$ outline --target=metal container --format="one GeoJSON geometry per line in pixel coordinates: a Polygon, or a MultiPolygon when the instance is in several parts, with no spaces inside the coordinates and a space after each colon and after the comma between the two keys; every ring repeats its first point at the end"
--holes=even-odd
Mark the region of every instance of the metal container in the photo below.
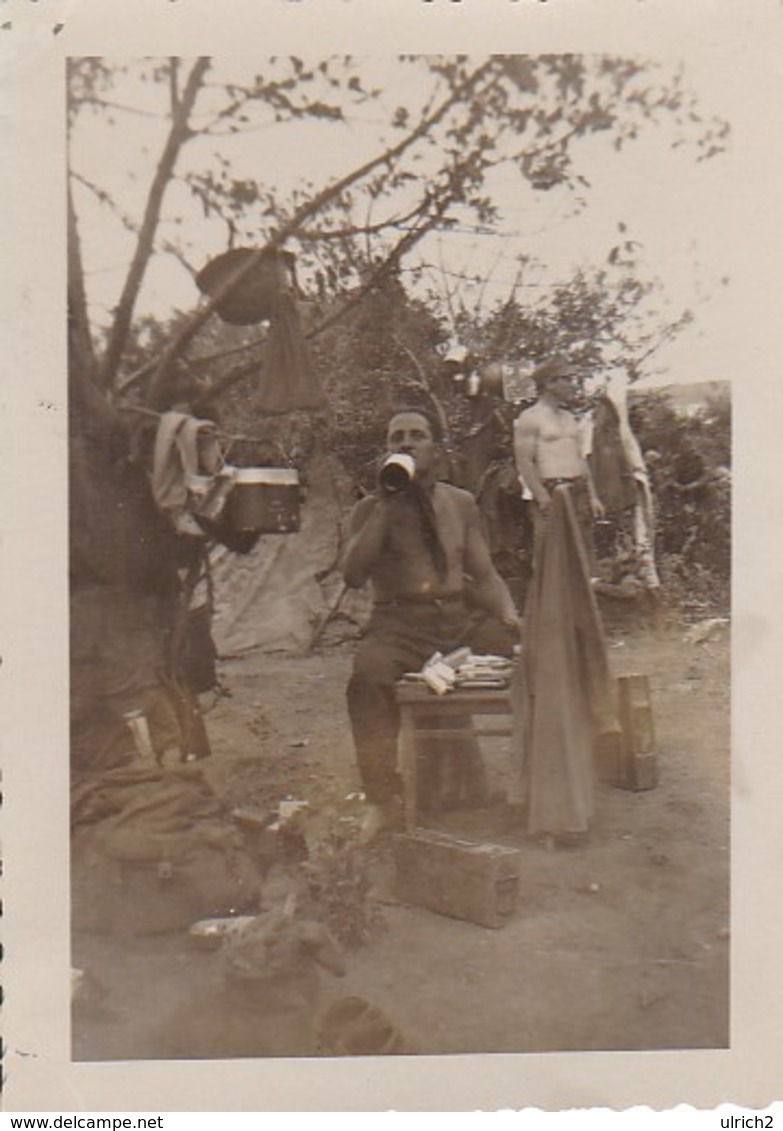
{"type": "Polygon", "coordinates": [[[299,473],[293,468],[237,468],[234,485],[228,500],[231,522],[236,530],[272,534],[293,533],[300,529],[300,505],[301,495],[299,473]]]}
{"type": "Polygon", "coordinates": [[[416,468],[414,459],[406,453],[392,453],[386,457],[381,466],[378,477],[381,488],[388,493],[395,493],[406,488],[414,477],[416,468]]]}
{"type": "Polygon", "coordinates": [[[156,755],[153,745],[147,718],[141,707],[124,713],[123,718],[131,732],[138,755],[144,761],[156,761],[156,755]]]}
{"type": "Polygon", "coordinates": [[[278,249],[235,248],[223,253],[209,261],[196,277],[196,283],[202,293],[214,298],[228,287],[215,308],[222,321],[235,325],[251,325],[274,317],[280,294],[293,286],[294,255],[278,249]]]}
{"type": "Polygon", "coordinates": [[[490,928],[503,927],[515,915],[518,899],[521,856],[517,849],[490,843],[468,841],[445,833],[419,829],[408,835],[400,835],[393,838],[396,881],[395,892],[402,901],[424,907],[443,915],[466,920],[490,928]]]}

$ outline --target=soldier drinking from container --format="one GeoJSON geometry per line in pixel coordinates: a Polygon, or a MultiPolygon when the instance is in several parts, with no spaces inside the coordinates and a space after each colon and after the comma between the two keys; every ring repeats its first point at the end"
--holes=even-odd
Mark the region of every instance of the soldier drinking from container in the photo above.
{"type": "Polygon", "coordinates": [[[343,570],[347,585],[360,588],[368,579],[372,584],[373,606],[370,622],[358,649],[346,695],[359,770],[370,811],[367,822],[373,833],[401,821],[401,787],[396,765],[399,715],[395,700],[395,683],[404,673],[418,670],[435,651],[446,653],[465,644],[477,652],[509,655],[518,637],[519,619],[508,589],[494,568],[482,530],[476,502],[468,492],[437,479],[438,445],[442,437],[435,423],[420,409],[400,409],[388,424],[386,461],[382,464],[377,491],[358,502],[352,513],[343,570]]]}

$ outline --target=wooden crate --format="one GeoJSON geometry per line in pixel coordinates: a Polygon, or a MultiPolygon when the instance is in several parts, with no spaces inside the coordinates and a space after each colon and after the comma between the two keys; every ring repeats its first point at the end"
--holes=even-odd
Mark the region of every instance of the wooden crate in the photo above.
{"type": "Polygon", "coordinates": [[[394,838],[394,852],[396,872],[396,894],[402,901],[426,908],[447,916],[467,920],[486,927],[498,928],[506,924],[516,911],[519,887],[520,855],[519,850],[499,845],[465,840],[446,833],[420,829],[410,834],[399,835],[394,838]]]}

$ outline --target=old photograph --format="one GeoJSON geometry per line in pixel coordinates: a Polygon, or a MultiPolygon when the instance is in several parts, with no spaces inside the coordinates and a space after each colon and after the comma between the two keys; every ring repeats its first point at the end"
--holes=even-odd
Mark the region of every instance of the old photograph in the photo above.
{"type": "Polygon", "coordinates": [[[219,11],[206,0],[7,2],[0,40],[0,185],[8,268],[1,274],[3,509],[0,541],[3,840],[3,1110],[14,1115],[138,1114],[137,1126],[167,1126],[194,1113],[435,1113],[585,1122],[709,1116],[736,1119],[780,1101],[781,948],[779,690],[783,634],[777,607],[783,272],[783,140],[774,126],[783,104],[779,1],[670,0],[231,0],[219,11]]]}
{"type": "Polygon", "coordinates": [[[668,54],[318,54],[179,56],[71,55],[66,62],[67,103],[71,1057],[78,1062],[730,1049],[730,681],[732,461],[731,278],[721,185],[732,183],[733,125],[724,90],[710,65],[668,54]]]}

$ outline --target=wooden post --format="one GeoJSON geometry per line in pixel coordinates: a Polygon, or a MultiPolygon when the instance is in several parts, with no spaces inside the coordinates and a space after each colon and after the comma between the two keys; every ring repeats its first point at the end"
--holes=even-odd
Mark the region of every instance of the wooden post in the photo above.
{"type": "Polygon", "coordinates": [[[417,779],[418,763],[413,709],[411,705],[402,704],[400,708],[400,727],[398,743],[401,778],[402,776],[405,828],[408,833],[412,832],[416,825],[417,809],[417,779]]]}

